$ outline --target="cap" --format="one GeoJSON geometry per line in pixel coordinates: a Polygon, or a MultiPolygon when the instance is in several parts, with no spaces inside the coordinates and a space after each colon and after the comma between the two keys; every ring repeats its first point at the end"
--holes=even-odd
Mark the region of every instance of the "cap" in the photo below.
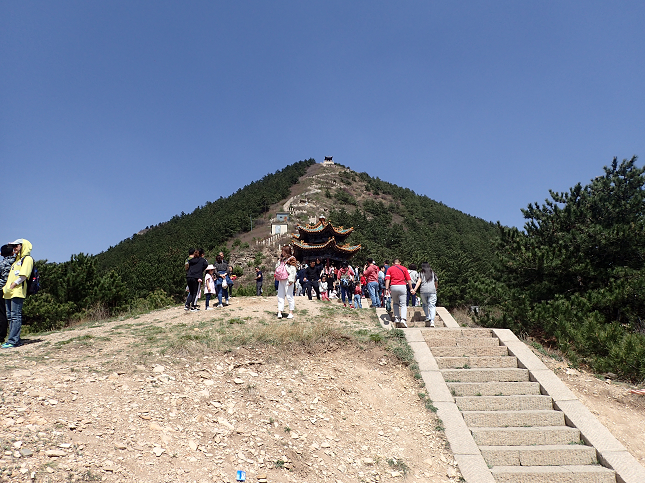
{"type": "Polygon", "coordinates": [[[13,242],[12,242],[7,245],[19,245],[23,244],[23,239],[18,239],[13,242]]]}

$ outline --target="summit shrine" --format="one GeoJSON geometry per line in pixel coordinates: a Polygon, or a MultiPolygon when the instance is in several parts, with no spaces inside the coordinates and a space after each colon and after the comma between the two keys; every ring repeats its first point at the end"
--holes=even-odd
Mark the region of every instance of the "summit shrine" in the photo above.
{"type": "Polygon", "coordinates": [[[307,262],[318,259],[324,262],[328,259],[335,265],[352,258],[360,249],[361,245],[349,245],[344,243],[345,239],[353,232],[353,228],[335,227],[330,223],[326,221],[324,217],[320,217],[319,221],[315,224],[311,225],[297,225],[298,233],[292,236],[292,245],[294,249],[294,255],[299,262],[307,262]]]}

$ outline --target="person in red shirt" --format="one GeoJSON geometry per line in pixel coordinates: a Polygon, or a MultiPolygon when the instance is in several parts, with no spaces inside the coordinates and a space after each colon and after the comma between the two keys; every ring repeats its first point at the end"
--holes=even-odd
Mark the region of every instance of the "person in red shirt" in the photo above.
{"type": "Polygon", "coordinates": [[[381,304],[379,296],[379,283],[378,278],[379,268],[372,258],[368,258],[367,263],[364,268],[363,275],[365,278],[367,289],[368,294],[371,300],[371,307],[380,307],[381,304]]]}
{"type": "Polygon", "coordinates": [[[410,275],[406,267],[402,266],[399,259],[395,259],[393,265],[388,268],[385,276],[386,296],[391,294],[392,300],[395,326],[400,324],[407,329],[407,323],[406,319],[407,313],[407,305],[406,307],[407,294],[406,285],[409,286],[410,291],[413,295],[415,291],[411,281],[410,275]]]}

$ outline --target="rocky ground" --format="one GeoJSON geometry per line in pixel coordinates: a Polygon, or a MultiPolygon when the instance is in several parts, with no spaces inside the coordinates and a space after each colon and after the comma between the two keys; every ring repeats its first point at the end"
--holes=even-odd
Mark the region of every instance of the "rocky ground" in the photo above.
{"type": "Polygon", "coordinates": [[[459,481],[459,476],[439,422],[423,398],[423,389],[411,370],[388,350],[372,310],[353,310],[298,298],[295,320],[276,320],[274,298],[234,298],[231,307],[188,314],[181,308],[173,308],[127,319],[100,321],[49,334],[27,335],[24,346],[0,352],[4,369],[0,381],[2,399],[0,409],[0,481],[74,482],[79,481],[194,482],[235,482],[237,469],[246,471],[246,481],[298,482],[459,481]]]}
{"type": "MultiPolygon", "coordinates": [[[[133,317],[88,323],[59,332],[26,336],[24,346],[0,352],[4,370],[0,378],[0,442],[3,452],[0,461],[0,481],[72,482],[77,481],[174,482],[234,482],[237,470],[245,470],[248,482],[370,482],[393,481],[457,482],[460,477],[438,421],[414,372],[394,354],[400,351],[377,325],[373,310],[353,310],[298,298],[295,320],[276,320],[274,298],[235,298],[229,308],[187,314],[179,307],[133,317]]],[[[554,353],[535,351],[641,462],[645,463],[645,396],[629,394],[630,387],[570,367],[554,353]]]]}

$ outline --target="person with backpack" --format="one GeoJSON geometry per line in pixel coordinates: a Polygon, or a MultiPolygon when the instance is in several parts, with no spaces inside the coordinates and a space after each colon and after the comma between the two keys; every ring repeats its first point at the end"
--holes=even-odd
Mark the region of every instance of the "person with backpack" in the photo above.
{"type": "MultiPolygon", "coordinates": [[[[4,287],[7,281],[11,267],[15,260],[15,256],[13,254],[13,247],[4,244],[1,248],[1,254],[3,259],[0,263],[0,288],[4,287]]],[[[4,298],[1,305],[0,303],[0,344],[4,343],[8,329],[8,322],[4,298]]]]}
{"type": "Polygon", "coordinates": [[[340,281],[341,298],[343,303],[346,308],[347,305],[346,300],[347,299],[351,306],[352,302],[354,285],[354,272],[347,261],[343,261],[342,266],[338,273],[338,278],[340,281]]]}
{"type": "Polygon", "coordinates": [[[9,338],[0,347],[4,349],[13,348],[19,346],[22,322],[22,308],[26,297],[28,293],[27,282],[31,277],[34,266],[34,261],[30,254],[32,249],[32,245],[27,239],[18,239],[13,242],[8,244],[12,249],[15,260],[11,266],[6,282],[3,288],[3,295],[9,331],[9,338]]]}
{"type": "Polygon", "coordinates": [[[428,263],[424,262],[421,266],[419,277],[414,289],[419,291],[424,312],[426,316],[425,320],[428,327],[435,327],[434,321],[436,312],[437,291],[438,285],[438,278],[428,263]]]}
{"type": "Polygon", "coordinates": [[[391,295],[392,299],[392,308],[394,316],[394,320],[395,326],[401,324],[403,328],[407,328],[407,311],[406,300],[407,296],[406,285],[410,288],[411,292],[414,293],[414,289],[411,282],[410,275],[406,267],[402,266],[399,260],[395,259],[393,265],[388,268],[385,278],[386,289],[386,295],[391,295]]]}
{"type": "Polygon", "coordinates": [[[282,319],[286,296],[289,306],[288,320],[293,318],[293,311],[295,308],[294,287],[296,279],[296,272],[297,260],[292,254],[291,246],[286,245],[281,248],[281,253],[275,267],[274,277],[278,283],[277,295],[278,307],[277,318],[282,319]]]}

